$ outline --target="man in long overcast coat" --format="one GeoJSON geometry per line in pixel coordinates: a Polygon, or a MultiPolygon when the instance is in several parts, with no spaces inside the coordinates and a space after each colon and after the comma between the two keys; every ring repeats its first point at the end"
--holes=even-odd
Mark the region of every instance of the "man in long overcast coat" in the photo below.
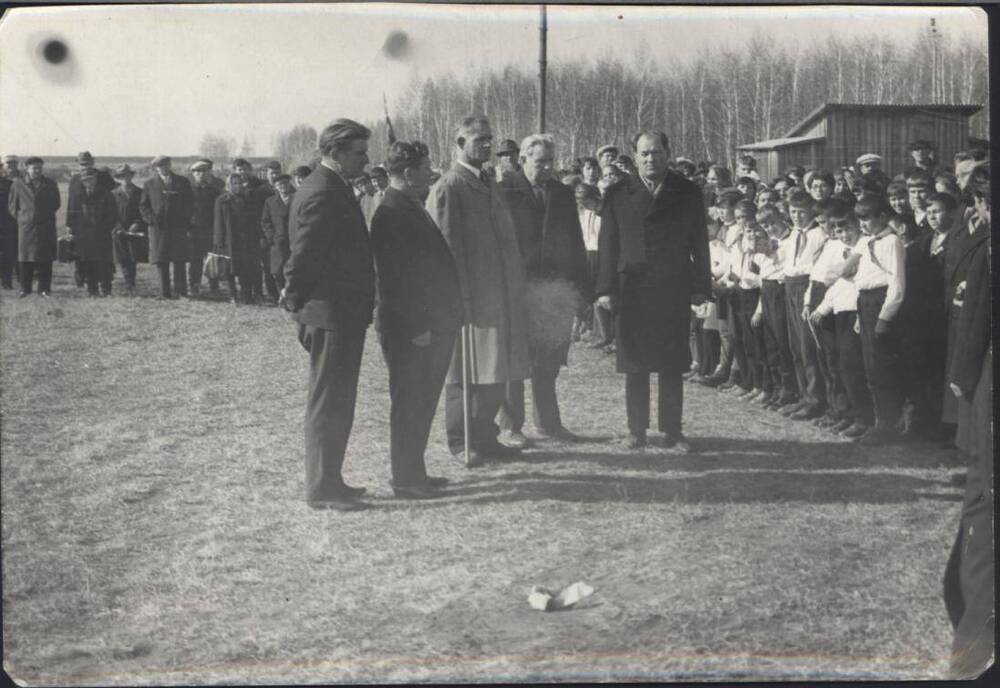
{"type": "MultiPolygon", "coordinates": [[[[547,282],[563,281],[574,288],[582,303],[591,304],[586,254],[574,192],[553,177],[555,146],[550,136],[531,135],[521,143],[519,169],[506,175],[500,185],[515,225],[520,250],[528,279],[541,285],[547,282]]],[[[531,357],[531,380],[535,428],[542,436],[572,441],[577,438],[563,426],[556,393],[556,380],[561,367],[566,366],[572,327],[567,323],[564,343],[531,341],[528,345],[531,357]]],[[[522,430],[525,418],[524,381],[509,382],[500,417],[504,440],[509,446],[523,447],[526,443],[522,430]]]]}
{"type": "Polygon", "coordinates": [[[358,176],[368,162],[367,149],[371,130],[349,119],[337,119],[322,132],[318,141],[322,159],[295,194],[290,208],[289,231],[291,254],[285,266],[286,285],[278,300],[298,324],[298,339],[311,357],[305,427],[306,500],[312,508],[345,510],[352,509],[365,490],[345,484],[341,471],[354,416],[357,387],[366,331],[372,320],[375,291],[375,271],[366,222],[348,180],[358,176]]]}
{"type": "Polygon", "coordinates": [[[465,322],[469,324],[468,359],[471,447],[469,456],[464,456],[464,435],[461,340],[456,348],[446,386],[446,426],[449,450],[468,466],[478,465],[480,459],[518,453],[498,442],[499,427],[493,422],[504,396],[506,383],[525,379],[529,373],[525,304],[526,277],[513,223],[497,183],[482,168],[491,156],[492,134],[489,120],[481,117],[467,117],[461,123],[456,137],[457,159],[431,190],[426,208],[439,227],[454,256],[464,303],[465,322]]]}
{"type": "Polygon", "coordinates": [[[691,448],[681,431],[682,403],[682,373],[689,369],[691,358],[688,339],[691,305],[705,302],[712,286],[705,212],[701,193],[696,185],[668,168],[670,153],[667,136],[659,131],[641,132],[634,141],[638,176],[630,175],[607,191],[599,245],[599,272],[596,289],[601,307],[616,306],[617,370],[626,375],[626,399],[629,433],[624,445],[634,449],[646,444],[650,404],[649,373],[659,373],[658,429],[666,435],[666,446],[686,453],[691,448]]]}

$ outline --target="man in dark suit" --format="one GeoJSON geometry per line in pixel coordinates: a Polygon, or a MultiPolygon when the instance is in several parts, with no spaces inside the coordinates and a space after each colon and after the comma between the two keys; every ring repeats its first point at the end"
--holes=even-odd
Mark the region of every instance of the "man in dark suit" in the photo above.
{"type": "MultiPolygon", "coordinates": [[[[574,193],[553,177],[555,150],[551,137],[533,134],[523,141],[520,150],[520,169],[504,177],[500,185],[513,220],[530,288],[544,288],[551,283],[561,281],[574,289],[579,297],[579,306],[590,303],[587,260],[574,193]]],[[[574,313],[566,313],[565,341],[547,337],[529,337],[535,428],[542,436],[572,441],[577,438],[563,426],[556,394],[556,380],[561,366],[566,365],[574,313]]],[[[507,382],[506,398],[499,415],[503,441],[510,446],[524,447],[527,441],[522,432],[525,412],[523,380],[507,382]]]]}
{"type": "Polygon", "coordinates": [[[121,266],[128,295],[134,295],[136,287],[137,263],[148,259],[148,240],[146,226],[141,217],[140,208],[142,190],[131,182],[134,172],[128,164],[118,166],[113,175],[118,185],[112,192],[118,212],[119,224],[113,236],[115,262],[121,266]]]}
{"type": "Polygon", "coordinates": [[[8,197],[8,211],[15,218],[18,228],[18,275],[21,285],[19,296],[24,297],[31,293],[34,276],[38,275],[38,293],[44,297],[49,296],[52,276],[52,264],[56,257],[57,242],[56,213],[61,203],[60,193],[55,182],[43,174],[44,161],[38,157],[29,157],[25,163],[27,172],[24,177],[15,180],[8,197]]]}
{"type": "Polygon", "coordinates": [[[440,231],[422,205],[428,194],[432,172],[426,146],[421,143],[394,142],[386,160],[391,183],[372,218],[371,239],[377,269],[379,302],[377,320],[381,345],[389,371],[391,406],[391,447],[392,485],[397,497],[433,498],[446,480],[426,476],[424,455],[434,415],[449,366],[463,315],[461,295],[453,256],[440,231]]]}
{"type": "Polygon", "coordinates": [[[190,184],[187,179],[171,172],[171,159],[167,156],[158,156],[150,163],[155,172],[154,176],[145,182],[140,203],[140,212],[149,229],[149,260],[158,267],[161,285],[161,298],[171,298],[170,268],[173,263],[174,288],[180,296],[187,298],[187,277],[185,269],[189,256],[188,236],[192,220],[193,197],[190,184]]]}
{"type": "MultiPolygon", "coordinates": [[[[8,201],[16,176],[8,177],[0,168],[0,285],[4,289],[13,290],[13,278],[17,261],[17,222],[8,209],[8,201]]],[[[5,156],[5,158],[15,156],[5,156]]]]}
{"type": "Polygon", "coordinates": [[[286,285],[278,300],[298,324],[298,339],[310,356],[309,389],[305,425],[306,500],[312,508],[354,509],[365,489],[348,486],[343,480],[341,470],[354,415],[358,379],[367,327],[371,322],[374,303],[375,276],[368,232],[363,215],[346,180],[359,176],[368,162],[367,148],[371,130],[349,119],[337,119],[323,131],[318,142],[322,160],[296,193],[290,209],[289,230],[291,254],[285,266],[286,285]]]}
{"type": "Polygon", "coordinates": [[[284,267],[289,255],[289,241],[288,226],[289,210],[295,190],[292,186],[290,175],[280,174],[274,180],[275,193],[266,200],[261,220],[261,227],[267,246],[267,254],[264,260],[270,272],[273,281],[279,290],[285,288],[284,267]]]}
{"type": "Polygon", "coordinates": [[[688,340],[690,306],[703,304],[712,290],[706,219],[702,195],[696,184],[667,169],[670,153],[667,136],[659,131],[642,132],[633,140],[639,172],[608,189],[599,244],[599,276],[596,290],[601,307],[616,307],[617,371],[626,374],[626,397],[629,434],[624,443],[630,449],[645,446],[649,417],[649,373],[659,372],[659,430],[666,434],[666,446],[685,453],[691,449],[681,430],[683,389],[681,375],[690,368],[691,356],[688,340]]]}

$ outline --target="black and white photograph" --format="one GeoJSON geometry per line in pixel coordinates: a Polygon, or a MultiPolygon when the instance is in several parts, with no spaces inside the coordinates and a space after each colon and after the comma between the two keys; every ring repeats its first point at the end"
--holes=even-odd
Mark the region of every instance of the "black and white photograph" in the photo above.
{"type": "Polygon", "coordinates": [[[974,6],[342,3],[0,5],[0,549],[3,672],[19,686],[771,682],[996,680],[990,78],[992,10],[974,6]]]}

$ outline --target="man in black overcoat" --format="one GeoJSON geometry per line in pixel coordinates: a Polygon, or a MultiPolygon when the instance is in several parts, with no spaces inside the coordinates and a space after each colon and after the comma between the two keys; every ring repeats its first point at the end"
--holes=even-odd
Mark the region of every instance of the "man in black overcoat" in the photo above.
{"type": "Polygon", "coordinates": [[[121,266],[128,295],[134,295],[136,285],[137,263],[148,261],[148,240],[147,229],[140,212],[142,190],[131,182],[134,175],[132,168],[127,163],[118,167],[112,175],[119,185],[111,192],[118,211],[119,223],[113,237],[115,263],[121,266]]]}
{"type": "MultiPolygon", "coordinates": [[[[220,180],[212,174],[212,162],[206,159],[201,159],[192,164],[190,171],[190,179],[192,191],[192,219],[189,237],[191,243],[187,276],[191,296],[199,297],[205,257],[213,248],[215,207],[216,200],[225,190],[224,184],[219,185],[220,180]]],[[[218,291],[219,279],[208,278],[210,291],[214,293],[218,291]]]]}
{"type": "Polygon", "coordinates": [[[152,178],[145,182],[140,203],[140,210],[149,232],[149,261],[156,265],[160,276],[162,298],[171,298],[170,268],[173,264],[174,288],[180,296],[187,297],[187,278],[185,266],[189,258],[189,233],[191,228],[193,197],[189,180],[171,171],[171,159],[167,156],[157,156],[151,163],[155,173],[152,178]]]}
{"type": "Polygon", "coordinates": [[[352,509],[365,489],[346,485],[340,473],[353,420],[357,387],[366,331],[373,318],[375,274],[366,222],[348,180],[360,175],[368,161],[367,148],[371,130],[349,119],[337,119],[322,132],[319,143],[322,160],[295,194],[290,211],[289,230],[291,254],[285,266],[286,285],[279,300],[298,324],[298,339],[311,358],[305,428],[306,501],[314,508],[352,509]]]}
{"type": "Polygon", "coordinates": [[[659,374],[659,430],[666,434],[666,446],[686,453],[691,448],[681,431],[682,405],[682,374],[690,368],[691,356],[688,340],[690,306],[703,304],[712,290],[706,219],[702,195],[696,184],[668,169],[670,153],[667,136],[659,131],[641,132],[633,141],[639,175],[627,177],[607,191],[599,247],[599,273],[596,290],[601,308],[616,308],[617,370],[626,374],[626,398],[629,433],[624,444],[631,449],[645,445],[649,420],[650,394],[649,380],[651,371],[659,374]]]}
{"type": "Polygon", "coordinates": [[[38,294],[44,297],[50,296],[52,274],[52,264],[56,258],[57,244],[56,212],[62,203],[57,183],[43,174],[44,162],[40,157],[32,156],[25,161],[26,173],[24,177],[14,181],[8,197],[8,211],[16,220],[18,227],[18,275],[20,282],[20,298],[31,294],[34,277],[38,275],[38,294]]]}
{"type": "Polygon", "coordinates": [[[274,186],[276,192],[266,199],[260,222],[262,233],[266,244],[264,264],[268,267],[272,280],[279,290],[285,288],[284,267],[290,252],[289,245],[288,222],[290,206],[295,192],[290,175],[282,174],[275,177],[274,186]]]}
{"type": "MultiPolygon", "coordinates": [[[[519,249],[524,262],[530,289],[560,279],[577,292],[580,306],[591,303],[586,255],[575,197],[572,191],[553,177],[555,150],[552,138],[542,135],[531,135],[523,141],[520,151],[520,169],[504,177],[500,185],[517,233],[519,249]]],[[[563,426],[556,393],[556,380],[561,367],[567,364],[572,319],[570,315],[563,343],[528,341],[531,360],[531,382],[536,430],[544,437],[572,440],[576,437],[563,426]]],[[[505,403],[501,406],[500,423],[503,441],[512,446],[523,447],[527,444],[522,431],[525,413],[523,380],[507,382],[505,403]]]]}
{"type": "Polygon", "coordinates": [[[15,219],[10,213],[8,207],[8,202],[15,178],[8,177],[0,171],[0,285],[4,289],[13,290],[13,280],[17,258],[17,223],[15,219]]]}
{"type": "Polygon", "coordinates": [[[424,456],[431,426],[448,370],[463,316],[463,307],[454,258],[438,227],[424,208],[432,173],[427,148],[420,142],[395,142],[390,149],[387,162],[390,184],[372,218],[371,238],[378,276],[378,296],[377,327],[384,356],[389,369],[392,485],[397,496],[415,498],[435,497],[445,479],[427,477],[424,456]]]}
{"type": "MultiPolygon", "coordinates": [[[[109,171],[95,169],[96,162],[89,150],[78,153],[76,160],[79,171],[70,178],[67,192],[66,213],[66,227],[71,235],[75,229],[74,224],[76,217],[81,217],[82,210],[87,194],[84,189],[84,177],[91,178],[90,183],[97,192],[112,191],[116,185],[109,171]],[[93,178],[92,171],[97,173],[96,184],[93,178]]],[[[78,287],[83,287],[85,282],[85,270],[80,260],[76,260],[74,268],[74,278],[78,287]]],[[[113,269],[112,265],[106,266],[113,269]]]]}

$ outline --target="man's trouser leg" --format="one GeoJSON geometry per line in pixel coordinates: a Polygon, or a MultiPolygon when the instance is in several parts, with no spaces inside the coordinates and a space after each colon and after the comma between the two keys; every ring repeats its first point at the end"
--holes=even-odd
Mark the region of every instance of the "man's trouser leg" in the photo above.
{"type": "Polygon", "coordinates": [[[51,292],[51,288],[53,268],[53,261],[42,261],[34,263],[38,278],[38,292],[47,294],[51,292]]]}
{"type": "MultiPolygon", "coordinates": [[[[487,384],[471,384],[469,391],[470,419],[470,442],[473,448],[487,447],[497,442],[498,427],[494,421],[506,391],[506,383],[491,383],[487,384]]],[[[464,429],[462,385],[457,383],[446,384],[446,427],[449,449],[456,454],[464,450],[464,429]]]]}
{"type": "Polygon", "coordinates": [[[898,336],[894,330],[894,323],[890,323],[888,331],[879,335],[875,334],[878,317],[885,299],[886,289],[863,290],[859,293],[858,306],[865,370],[875,406],[877,424],[892,429],[899,419],[902,406],[901,368],[899,354],[898,336]]]}
{"type": "Polygon", "coordinates": [[[205,254],[201,253],[195,253],[191,256],[191,260],[187,264],[187,283],[191,291],[196,291],[200,289],[203,273],[204,260],[205,254]]]}
{"type": "Polygon", "coordinates": [[[802,400],[812,408],[821,407],[824,402],[820,392],[822,381],[817,365],[816,345],[807,323],[801,317],[806,289],[808,288],[808,278],[789,278],[785,283],[786,301],[786,313],[789,341],[794,363],[797,383],[802,400]]]}
{"type": "Polygon", "coordinates": [[[860,337],[854,330],[854,325],[857,315],[856,311],[847,311],[835,314],[835,323],[838,339],[838,361],[841,377],[849,403],[850,417],[856,422],[869,426],[874,423],[874,413],[872,400],[866,377],[860,337]]]}
{"type": "Polygon", "coordinates": [[[533,403],[533,412],[535,427],[542,431],[555,432],[563,428],[556,390],[556,380],[560,370],[559,362],[545,361],[534,367],[532,372],[531,383],[533,403]]]}
{"type": "Polygon", "coordinates": [[[497,418],[498,425],[503,431],[521,433],[525,419],[525,388],[524,381],[518,380],[506,383],[504,398],[501,403],[497,418]]]}
{"type": "Polygon", "coordinates": [[[658,376],[658,429],[670,436],[676,436],[681,434],[683,405],[683,379],[681,374],[661,372],[658,376]]]}
{"type": "Polygon", "coordinates": [[[638,373],[626,373],[625,385],[626,399],[626,411],[629,434],[639,437],[644,436],[649,428],[650,406],[650,372],[640,372],[638,373]]]}
{"type": "Polygon", "coordinates": [[[31,261],[23,261],[19,263],[18,274],[21,292],[27,294],[32,293],[36,263],[31,261]]]}
{"type": "Polygon", "coordinates": [[[15,263],[5,260],[0,263],[0,285],[6,289],[13,289],[14,268],[14,264],[15,263]]]}
{"type": "Polygon", "coordinates": [[[168,299],[171,295],[170,274],[170,266],[169,262],[158,262],[156,265],[160,282],[160,286],[161,296],[168,299]]]}
{"type": "Polygon", "coordinates": [[[390,455],[393,486],[410,486],[419,484],[426,479],[424,454],[433,420],[456,340],[455,332],[447,333],[432,333],[430,345],[421,348],[405,337],[393,334],[382,336],[382,348],[388,366],[391,403],[390,422],[390,455]]]}
{"type": "Polygon", "coordinates": [[[298,332],[299,341],[310,355],[310,367],[305,422],[305,447],[306,501],[319,501],[336,497],[344,484],[341,471],[354,416],[358,380],[367,326],[351,323],[332,331],[299,323],[298,332]]]}

